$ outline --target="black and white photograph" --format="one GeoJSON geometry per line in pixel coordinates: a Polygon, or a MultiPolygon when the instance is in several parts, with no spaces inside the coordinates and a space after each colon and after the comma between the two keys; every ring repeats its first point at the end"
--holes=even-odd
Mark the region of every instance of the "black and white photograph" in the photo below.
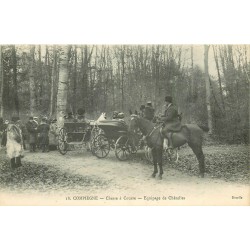
{"type": "Polygon", "coordinates": [[[0,117],[1,145],[0,154],[0,205],[175,205],[249,205],[249,94],[250,72],[250,46],[242,44],[106,44],[1,44],[0,49],[0,117]]]}

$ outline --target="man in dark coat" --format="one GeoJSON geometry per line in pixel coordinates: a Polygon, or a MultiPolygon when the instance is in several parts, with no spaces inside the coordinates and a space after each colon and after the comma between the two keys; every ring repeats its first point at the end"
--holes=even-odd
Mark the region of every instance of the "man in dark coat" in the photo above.
{"type": "Polygon", "coordinates": [[[49,149],[49,133],[50,127],[48,123],[47,125],[47,120],[46,118],[42,118],[41,123],[38,127],[37,130],[39,134],[40,132],[40,143],[42,151],[43,152],[48,151],[49,149]]]}
{"type": "Polygon", "coordinates": [[[35,152],[37,140],[37,124],[38,123],[34,122],[33,117],[30,117],[28,123],[26,125],[27,130],[29,134],[29,140],[30,148],[30,152],[35,152]]]}
{"type": "Polygon", "coordinates": [[[145,105],[141,105],[140,108],[140,116],[143,117],[144,117],[145,109],[145,105]]]}
{"type": "Polygon", "coordinates": [[[155,111],[153,107],[152,106],[152,102],[150,101],[148,101],[146,107],[145,106],[144,118],[150,121],[152,121],[154,117],[154,113],[155,111]]]}
{"type": "MultiPolygon", "coordinates": [[[[163,127],[162,134],[166,136],[169,142],[169,148],[173,148],[172,137],[173,132],[177,132],[181,130],[181,123],[180,121],[177,107],[174,106],[172,102],[172,97],[170,96],[166,96],[165,99],[166,104],[165,105],[165,109],[163,117],[162,115],[163,127]]],[[[168,147],[167,146],[167,143],[165,139],[164,141],[164,148],[168,147]]]]}

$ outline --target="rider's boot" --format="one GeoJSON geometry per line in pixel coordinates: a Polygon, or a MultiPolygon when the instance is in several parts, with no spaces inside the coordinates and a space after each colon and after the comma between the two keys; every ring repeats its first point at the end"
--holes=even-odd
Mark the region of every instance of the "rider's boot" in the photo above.
{"type": "Polygon", "coordinates": [[[167,136],[169,140],[169,148],[170,150],[173,149],[172,135],[171,131],[170,134],[169,132],[167,136]]]}

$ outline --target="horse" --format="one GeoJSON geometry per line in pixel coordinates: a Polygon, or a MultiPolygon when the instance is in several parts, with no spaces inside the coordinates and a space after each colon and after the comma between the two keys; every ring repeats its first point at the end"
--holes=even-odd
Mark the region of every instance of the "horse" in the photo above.
{"type": "MultiPolygon", "coordinates": [[[[163,143],[164,137],[162,133],[162,125],[155,126],[155,124],[148,120],[144,118],[137,115],[131,115],[129,126],[129,131],[134,131],[139,128],[143,134],[146,138],[148,146],[152,148],[152,152],[154,169],[152,176],[154,178],[158,172],[157,164],[159,167],[160,171],[159,175],[159,179],[162,179],[163,171],[162,165],[163,143]]],[[[187,143],[194,153],[199,163],[200,177],[204,178],[205,166],[205,159],[202,148],[203,135],[203,131],[198,125],[194,124],[184,124],[179,132],[174,132],[172,136],[173,148],[177,148],[187,143]]]]}

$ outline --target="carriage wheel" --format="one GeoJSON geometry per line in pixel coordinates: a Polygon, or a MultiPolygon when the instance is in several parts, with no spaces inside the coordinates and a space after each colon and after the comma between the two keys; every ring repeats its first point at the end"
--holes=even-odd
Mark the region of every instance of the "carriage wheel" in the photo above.
{"type": "Polygon", "coordinates": [[[104,134],[100,134],[92,141],[92,145],[91,150],[94,155],[99,158],[104,158],[109,154],[110,150],[110,144],[108,139],[104,134]]]}
{"type": "Polygon", "coordinates": [[[93,141],[99,134],[103,134],[103,130],[98,127],[99,126],[94,126],[91,131],[90,140],[93,141]]]}
{"type": "Polygon", "coordinates": [[[132,149],[130,141],[128,137],[124,135],[119,137],[115,144],[115,154],[117,158],[121,161],[123,161],[127,160],[129,156],[132,152],[132,149]]]}
{"type": "Polygon", "coordinates": [[[145,154],[145,156],[148,162],[149,161],[151,163],[153,163],[152,150],[151,148],[146,145],[144,148],[145,154]]]}
{"type": "Polygon", "coordinates": [[[58,149],[61,154],[64,155],[67,153],[67,147],[66,136],[66,132],[64,128],[61,128],[59,132],[58,139],[58,149]]]}

